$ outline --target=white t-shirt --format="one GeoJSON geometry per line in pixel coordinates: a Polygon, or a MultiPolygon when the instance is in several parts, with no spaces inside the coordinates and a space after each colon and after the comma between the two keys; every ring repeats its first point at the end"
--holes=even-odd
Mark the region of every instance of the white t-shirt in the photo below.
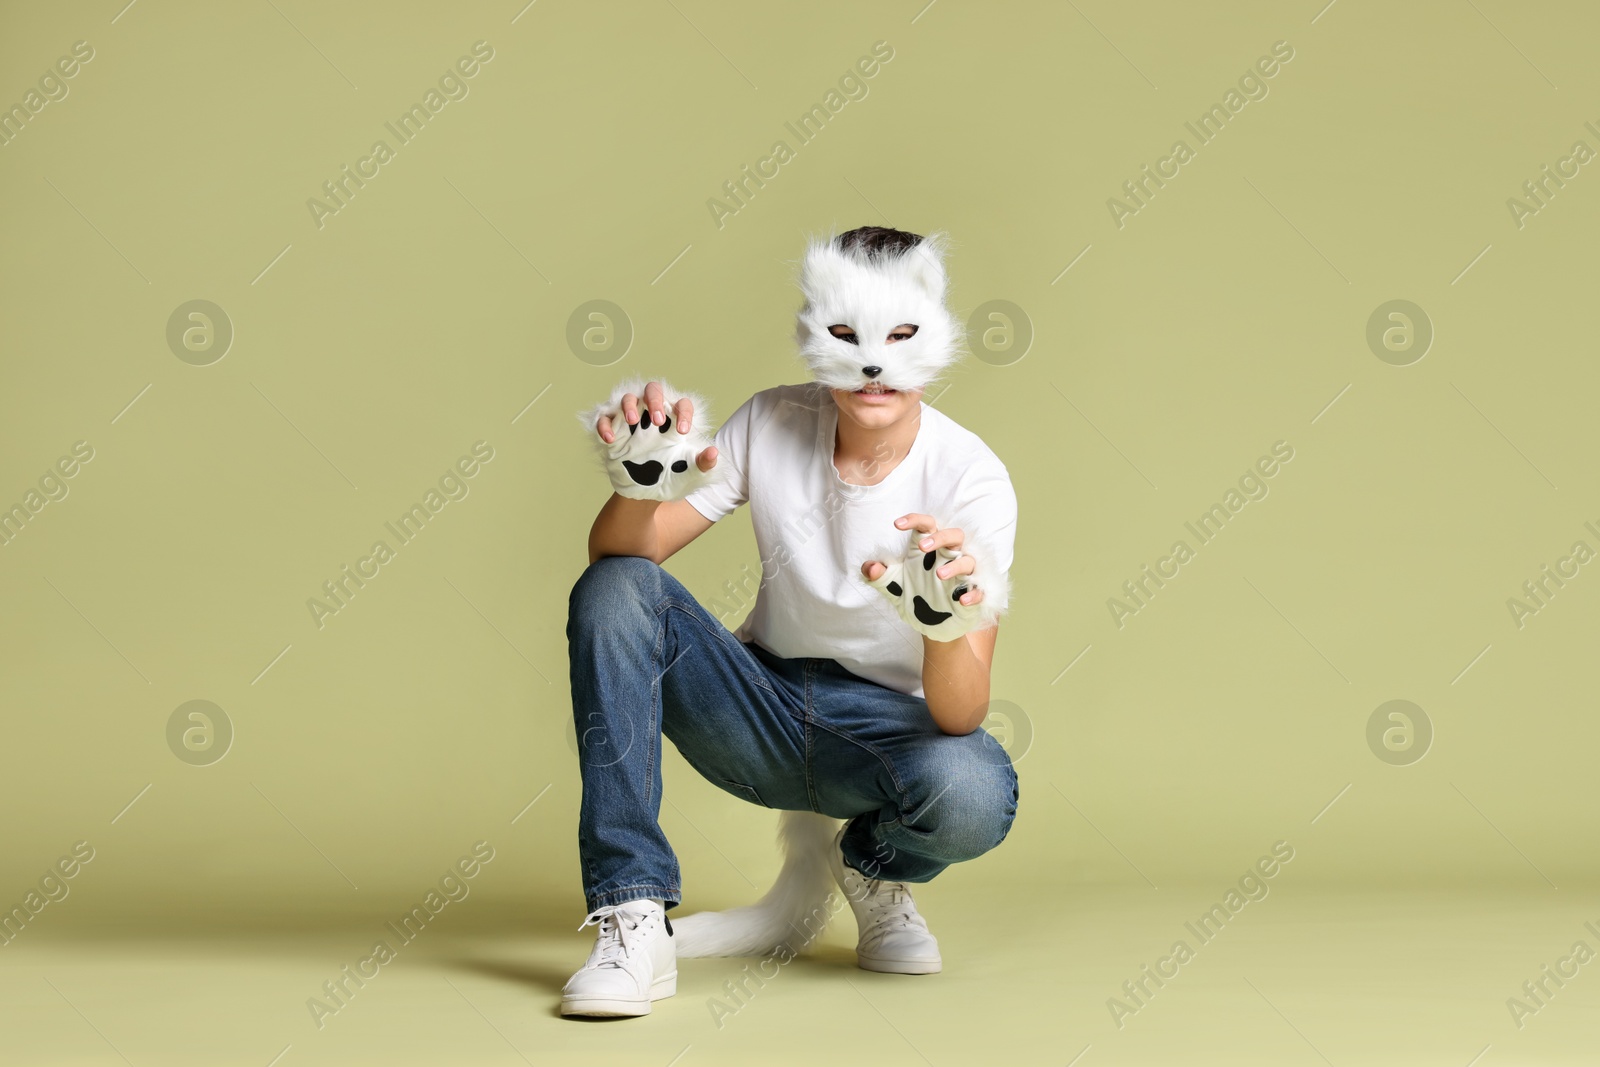
{"type": "MultiPolygon", "coordinates": [[[[717,521],[748,500],[762,565],[762,580],[754,607],[734,634],[783,658],[817,657],[834,659],[854,674],[903,693],[921,696],[922,636],[900,620],[888,600],[861,577],[861,564],[870,560],[892,562],[906,555],[911,534],[892,525],[897,517],[914,512],[931,515],[941,526],[962,528],[966,541],[1004,573],[1012,564],[1017,501],[1005,466],[980,438],[924,402],[918,432],[906,456],[875,486],[846,483],[832,463],[839,410],[826,386],[810,383],[769,388],[753,395],[717,431],[718,464],[730,467],[725,481],[701,487],[685,499],[708,520],[717,521]]],[[[879,463],[893,459],[886,449],[879,463]]]]}

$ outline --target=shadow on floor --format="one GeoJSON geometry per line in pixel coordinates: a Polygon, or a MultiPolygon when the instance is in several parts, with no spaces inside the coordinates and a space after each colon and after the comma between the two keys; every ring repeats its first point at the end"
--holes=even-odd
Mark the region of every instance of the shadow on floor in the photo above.
{"type": "MultiPolygon", "coordinates": [[[[553,963],[531,958],[519,959],[507,958],[503,951],[493,955],[464,951],[442,955],[435,961],[442,966],[527,987],[557,997],[564,984],[583,963],[590,946],[586,941],[571,959],[553,963]]],[[[808,951],[783,966],[789,967],[839,969],[856,969],[855,949],[846,946],[825,944],[812,946],[808,951]]],[[[679,966],[689,971],[700,971],[704,968],[715,968],[718,973],[739,971],[748,965],[755,968],[764,956],[744,957],[711,957],[700,959],[679,959],[679,966]]]]}

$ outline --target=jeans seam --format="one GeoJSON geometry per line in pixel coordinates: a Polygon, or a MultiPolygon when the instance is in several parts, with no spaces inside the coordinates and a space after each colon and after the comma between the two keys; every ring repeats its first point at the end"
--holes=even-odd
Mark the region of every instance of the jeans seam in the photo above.
{"type": "MultiPolygon", "coordinates": [[[[817,722],[818,728],[841,740],[865,750],[880,762],[888,772],[894,785],[897,796],[897,806],[903,809],[906,801],[906,793],[903,782],[897,772],[891,759],[875,746],[817,722]]],[[[813,721],[808,714],[808,729],[813,721]]],[[[809,749],[808,751],[808,776],[809,774],[809,749]]],[[[809,712],[809,691],[807,704],[809,712]]]]}
{"type": "MultiPolygon", "coordinates": [[[[627,893],[639,890],[646,890],[645,895],[629,899],[642,899],[646,896],[660,895],[665,898],[676,896],[681,898],[682,893],[681,886],[675,886],[647,883],[620,887],[593,895],[594,900],[613,898],[620,893],[627,893]]],[[[591,912],[606,904],[597,904],[589,908],[591,912]]],[[[630,901],[617,901],[614,903],[627,903],[630,901]]]]}
{"type": "Polygon", "coordinates": [[[710,776],[723,783],[748,792],[754,799],[754,803],[766,808],[770,808],[773,806],[768,804],[754,786],[746,783],[720,776],[710,776]]]}
{"type": "Polygon", "coordinates": [[[677,886],[652,883],[642,883],[619,887],[594,894],[596,896],[610,896],[619,892],[630,891],[637,889],[666,889],[676,892],[681,892],[681,886],[677,886]]]}
{"type": "MultiPolygon", "coordinates": [[[[658,758],[656,748],[657,740],[661,732],[655,723],[647,730],[649,750],[646,763],[646,785],[645,794],[647,798],[654,798],[654,769],[658,758]]],[[[667,626],[662,612],[658,610],[655,640],[652,652],[653,667],[661,662],[667,626]]],[[[663,676],[656,672],[651,683],[652,710],[662,705],[664,694],[660,688],[663,676]]]]}
{"type": "Polygon", "coordinates": [[[813,681],[815,670],[815,660],[807,660],[804,673],[803,699],[801,706],[801,714],[805,747],[805,776],[808,801],[813,811],[820,813],[820,803],[816,786],[815,761],[815,735],[814,731],[815,719],[813,712],[813,681]]]}
{"type": "MultiPolygon", "coordinates": [[[[709,635],[718,640],[732,639],[732,633],[720,622],[714,627],[707,624],[700,613],[706,609],[696,601],[691,605],[685,603],[669,591],[664,597],[656,612],[658,618],[662,617],[667,609],[675,608],[688,617],[709,635]],[[701,609],[698,613],[695,608],[701,609]]],[[[778,695],[775,689],[759,671],[755,673],[742,672],[747,681],[766,690],[774,696],[778,695]]],[[[748,650],[744,650],[741,645],[741,650],[748,654],[748,650]]]]}
{"type": "MultiPolygon", "coordinates": [[[[757,660],[755,672],[746,675],[747,680],[753,684],[765,690],[774,697],[780,697],[776,688],[765,675],[766,667],[757,660]]],[[[740,653],[750,657],[749,651],[724,627],[723,633],[727,635],[727,639],[740,646],[740,653]]]]}

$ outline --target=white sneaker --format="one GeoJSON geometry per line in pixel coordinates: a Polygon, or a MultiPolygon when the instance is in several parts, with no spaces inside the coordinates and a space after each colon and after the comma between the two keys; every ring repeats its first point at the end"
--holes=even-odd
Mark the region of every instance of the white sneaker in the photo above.
{"type": "Polygon", "coordinates": [[[869,971],[906,974],[932,974],[942,971],[942,962],[936,939],[917,910],[907,883],[867,878],[861,873],[845,865],[840,844],[845,828],[841,827],[835,837],[830,859],[834,877],[849,902],[858,924],[858,966],[869,971]]]}
{"type": "Polygon", "coordinates": [[[569,979],[562,991],[561,1015],[638,1016],[650,1014],[652,1001],[676,995],[676,944],[662,904],[646,899],[601,907],[589,915],[579,930],[598,923],[597,941],[585,965],[569,979]]]}

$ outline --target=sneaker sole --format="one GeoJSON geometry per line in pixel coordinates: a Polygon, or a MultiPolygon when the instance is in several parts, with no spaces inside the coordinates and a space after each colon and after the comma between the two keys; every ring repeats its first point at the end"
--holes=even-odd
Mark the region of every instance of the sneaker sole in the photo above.
{"type": "Polygon", "coordinates": [[[677,972],[659,977],[652,984],[649,997],[645,999],[622,998],[579,995],[563,996],[560,1014],[604,1017],[637,1017],[651,1014],[652,1002],[676,995],[677,972]]]}
{"type": "Polygon", "coordinates": [[[862,956],[858,952],[858,966],[862,969],[874,972],[915,975],[940,973],[942,969],[942,960],[907,960],[887,959],[862,956]]]}

